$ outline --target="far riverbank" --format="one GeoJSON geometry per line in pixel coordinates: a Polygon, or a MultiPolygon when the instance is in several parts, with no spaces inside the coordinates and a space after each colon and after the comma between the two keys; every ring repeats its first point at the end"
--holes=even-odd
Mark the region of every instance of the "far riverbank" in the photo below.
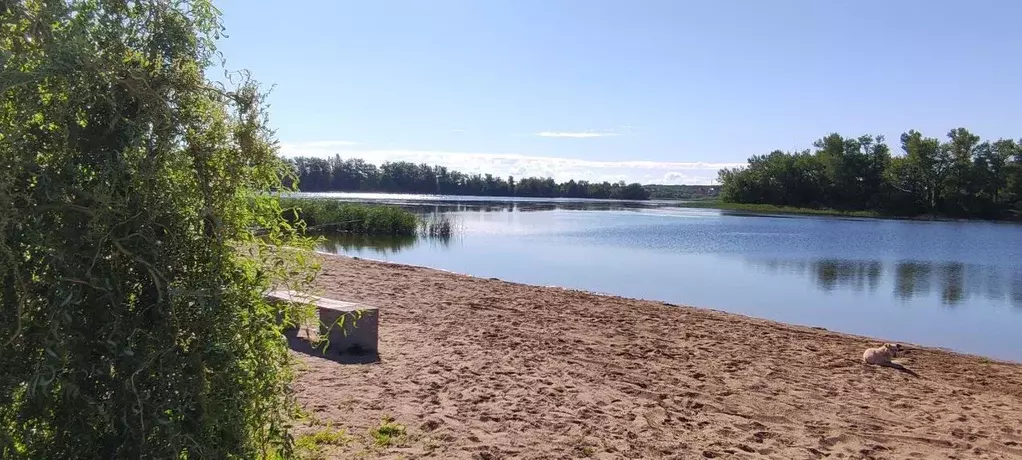
{"type": "Polygon", "coordinates": [[[876,211],[849,211],[833,209],[825,209],[782,206],[767,204],[737,203],[724,202],[712,199],[710,200],[702,200],[684,201],[679,206],[691,208],[712,209],[763,214],[782,214],[816,216],[824,216],[900,220],[960,222],[973,221],[982,221],[1016,223],[1022,221],[1022,215],[1012,219],[987,219],[957,218],[935,215],[901,216],[881,213],[876,211]]]}

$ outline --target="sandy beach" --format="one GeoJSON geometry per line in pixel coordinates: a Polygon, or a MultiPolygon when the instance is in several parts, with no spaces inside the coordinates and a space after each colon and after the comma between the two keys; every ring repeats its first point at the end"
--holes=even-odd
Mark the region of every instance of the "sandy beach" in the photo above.
{"type": "Polygon", "coordinates": [[[912,346],[897,361],[917,374],[861,364],[862,351],[884,341],[738,316],[717,311],[475,278],[429,269],[338,257],[324,257],[320,286],[328,298],[368,303],[380,307],[380,361],[372,364],[345,364],[299,351],[298,399],[310,416],[298,430],[306,435],[331,427],[345,427],[345,440],[318,446],[324,458],[551,459],[588,458],[964,459],[1022,458],[1022,365],[912,346]],[[376,444],[368,432],[385,417],[406,430],[387,445],[376,444]]]}

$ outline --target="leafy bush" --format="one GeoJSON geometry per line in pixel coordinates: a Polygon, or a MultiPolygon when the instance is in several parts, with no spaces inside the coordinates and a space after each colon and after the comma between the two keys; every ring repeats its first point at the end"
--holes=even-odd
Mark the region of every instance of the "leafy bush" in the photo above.
{"type": "Polygon", "coordinates": [[[304,221],[309,230],[328,232],[342,232],[365,235],[396,236],[408,236],[415,235],[419,220],[413,213],[395,206],[367,205],[348,203],[324,199],[302,199],[290,198],[281,201],[286,209],[283,214],[287,220],[294,223],[304,221]]]}
{"type": "Polygon", "coordinates": [[[271,458],[290,455],[292,446],[288,428],[293,409],[291,357],[275,316],[296,314],[266,303],[261,295],[278,280],[299,288],[311,284],[315,269],[309,255],[310,243],[283,220],[276,194],[290,168],[276,155],[257,86],[245,78],[234,91],[210,84],[202,73],[216,55],[213,44],[221,31],[217,10],[205,0],[142,0],[131,2],[40,0],[0,3],[0,264],[0,457],[35,459],[87,458],[271,458]],[[299,251],[274,250],[284,244],[299,251]]]}

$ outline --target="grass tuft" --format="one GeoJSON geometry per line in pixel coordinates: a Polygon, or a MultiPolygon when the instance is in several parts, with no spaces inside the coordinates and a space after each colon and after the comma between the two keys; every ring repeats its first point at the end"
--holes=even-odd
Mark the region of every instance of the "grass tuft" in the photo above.
{"type": "Polygon", "coordinates": [[[326,446],[339,446],[343,447],[349,445],[354,439],[343,429],[334,429],[332,426],[329,425],[309,434],[302,435],[295,440],[295,446],[298,452],[305,458],[317,459],[324,458],[324,453],[326,446]]]}
{"type": "Polygon", "coordinates": [[[445,214],[431,214],[421,219],[422,233],[427,236],[437,238],[450,238],[454,232],[454,226],[451,217],[445,214]]]}
{"type": "Polygon", "coordinates": [[[376,445],[382,447],[388,447],[401,444],[405,441],[406,429],[403,425],[396,423],[393,418],[388,417],[383,419],[379,425],[371,429],[369,433],[374,440],[376,445]]]}

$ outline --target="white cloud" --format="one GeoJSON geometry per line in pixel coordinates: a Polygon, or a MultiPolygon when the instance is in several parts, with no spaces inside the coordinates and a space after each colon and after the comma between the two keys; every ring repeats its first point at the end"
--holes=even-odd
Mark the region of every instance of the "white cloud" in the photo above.
{"type": "Polygon", "coordinates": [[[568,138],[593,138],[617,136],[620,134],[609,132],[593,132],[589,131],[579,132],[562,132],[544,131],[535,134],[536,136],[543,137],[568,138]]]}
{"type": "Polygon", "coordinates": [[[744,163],[700,162],[667,162],[622,160],[618,161],[602,161],[505,153],[487,153],[453,152],[427,150],[352,148],[348,145],[325,142],[307,143],[281,143],[280,153],[285,156],[312,156],[325,157],[337,154],[344,158],[361,158],[370,163],[379,164],[390,161],[405,161],[443,166],[466,173],[489,173],[499,176],[526,177],[530,176],[551,177],[559,181],[565,181],[570,179],[596,181],[619,181],[668,184],[711,184],[716,177],[718,169],[737,166],[744,163]]]}
{"type": "Polygon", "coordinates": [[[665,173],[662,177],[648,177],[641,182],[651,184],[663,184],[667,185],[674,184],[688,184],[711,185],[715,183],[711,182],[717,178],[716,174],[709,176],[702,174],[694,174],[675,171],[665,173]]]}

